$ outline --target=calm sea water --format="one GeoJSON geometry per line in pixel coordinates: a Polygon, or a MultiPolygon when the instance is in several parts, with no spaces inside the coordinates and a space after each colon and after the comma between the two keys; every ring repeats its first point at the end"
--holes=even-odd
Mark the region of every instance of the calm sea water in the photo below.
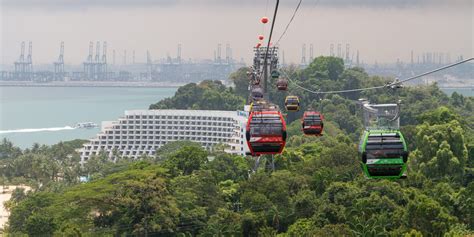
{"type": "Polygon", "coordinates": [[[66,126],[73,126],[79,122],[94,122],[100,126],[102,121],[109,121],[114,120],[123,115],[125,110],[138,109],[147,109],[149,105],[167,97],[173,96],[177,88],[103,88],[79,87],[0,87],[0,139],[6,138],[10,140],[16,145],[23,148],[30,147],[35,143],[46,144],[54,144],[62,141],[91,138],[100,131],[100,128],[92,129],[71,129],[66,126]]]}

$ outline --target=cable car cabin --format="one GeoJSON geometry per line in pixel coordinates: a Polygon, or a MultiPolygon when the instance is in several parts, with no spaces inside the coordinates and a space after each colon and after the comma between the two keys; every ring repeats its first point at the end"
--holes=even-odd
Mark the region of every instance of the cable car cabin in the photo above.
{"type": "Polygon", "coordinates": [[[288,82],[287,80],[283,78],[279,78],[277,81],[277,89],[281,91],[286,91],[288,86],[288,82]]]}
{"type": "Polygon", "coordinates": [[[381,179],[393,179],[406,178],[406,175],[408,154],[406,143],[403,136],[399,130],[370,130],[363,133],[359,148],[359,152],[362,160],[361,164],[364,172],[368,178],[381,179]]]}
{"type": "Polygon", "coordinates": [[[299,111],[300,103],[298,96],[287,96],[285,100],[285,107],[287,110],[288,111],[294,112],[299,111]]]}
{"type": "Polygon", "coordinates": [[[323,123],[324,118],[323,115],[318,112],[312,111],[305,111],[302,120],[302,125],[303,133],[306,135],[310,135],[321,136],[322,134],[324,124],[323,123]]]}
{"type": "Polygon", "coordinates": [[[252,99],[256,101],[259,100],[263,99],[264,95],[263,90],[261,87],[257,86],[253,87],[251,91],[251,95],[252,99]]]}
{"type": "Polygon", "coordinates": [[[271,110],[267,111],[255,111],[251,112],[247,122],[246,133],[246,138],[250,151],[253,156],[257,156],[265,154],[280,154],[283,150],[286,143],[286,124],[281,113],[276,110],[271,110]]]}

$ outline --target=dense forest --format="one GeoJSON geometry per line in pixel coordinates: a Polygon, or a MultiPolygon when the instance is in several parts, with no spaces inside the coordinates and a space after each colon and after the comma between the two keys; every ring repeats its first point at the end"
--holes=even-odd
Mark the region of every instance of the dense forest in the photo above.
{"type": "MultiPolygon", "coordinates": [[[[254,158],[230,155],[223,152],[225,145],[216,146],[210,153],[195,143],[182,141],[167,144],[158,150],[156,157],[143,156],[138,161],[123,157],[111,163],[104,153],[93,157],[81,168],[75,149],[82,145],[80,140],[49,146],[36,146],[22,151],[5,139],[0,145],[0,157],[1,181],[5,184],[25,183],[34,188],[31,192],[15,189],[11,200],[4,204],[12,212],[5,232],[12,235],[103,236],[324,236],[465,236],[474,234],[474,97],[466,97],[458,94],[446,95],[435,84],[392,90],[383,89],[345,94],[321,96],[302,91],[290,83],[288,92],[278,92],[274,87],[270,92],[270,98],[282,108],[284,97],[289,94],[297,95],[301,98],[303,110],[312,108],[323,112],[326,118],[324,137],[307,137],[302,134],[299,121],[300,112],[286,116],[289,135],[287,146],[281,155],[263,156],[258,167],[254,158]],[[391,103],[402,100],[401,128],[409,144],[408,179],[394,181],[366,179],[362,172],[357,152],[357,142],[363,129],[361,112],[357,103],[358,98],[365,98],[374,103],[391,103]],[[79,176],[89,176],[89,182],[79,183],[79,176]]],[[[180,87],[175,96],[151,105],[149,109],[214,109],[241,110],[248,96],[247,68],[241,68],[229,77],[236,86],[228,89],[219,81],[207,81],[180,87]]],[[[305,69],[285,68],[285,73],[297,79],[301,86],[314,90],[333,90],[385,85],[390,79],[370,76],[361,68],[345,68],[341,59],[330,57],[318,57],[305,69]]]]}

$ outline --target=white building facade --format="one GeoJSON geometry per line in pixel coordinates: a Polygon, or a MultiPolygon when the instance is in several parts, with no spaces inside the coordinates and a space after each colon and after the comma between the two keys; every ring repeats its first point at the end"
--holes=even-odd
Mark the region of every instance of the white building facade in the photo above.
{"type": "Polygon", "coordinates": [[[81,158],[81,163],[86,162],[92,156],[104,152],[111,158],[117,156],[125,156],[135,158],[139,157],[143,155],[154,156],[157,149],[166,144],[173,141],[187,140],[199,143],[206,149],[211,149],[214,145],[222,143],[228,144],[228,148],[224,151],[234,154],[245,155],[249,150],[245,138],[245,126],[248,116],[247,112],[239,111],[186,110],[132,110],[130,111],[125,111],[125,116],[118,119],[118,121],[103,122],[101,131],[96,137],[89,140],[79,151],[81,158]]]}

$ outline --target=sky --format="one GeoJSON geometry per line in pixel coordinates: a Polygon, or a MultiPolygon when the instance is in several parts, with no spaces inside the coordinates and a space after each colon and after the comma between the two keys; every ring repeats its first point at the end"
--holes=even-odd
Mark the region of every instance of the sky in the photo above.
{"type": "MultiPolygon", "coordinates": [[[[218,43],[231,45],[235,59],[250,63],[252,59],[252,48],[258,41],[258,35],[262,34],[268,37],[270,24],[263,25],[258,21],[263,15],[272,18],[275,0],[0,0],[0,64],[10,65],[19,58],[21,41],[33,41],[33,60],[35,64],[50,64],[58,58],[60,42],[65,41],[65,60],[67,64],[80,64],[87,58],[89,42],[107,41],[109,63],[112,58],[112,50],[116,50],[116,62],[121,64],[124,50],[127,50],[128,62],[132,61],[132,51],[135,51],[136,62],[145,62],[147,49],[154,60],[168,56],[176,57],[177,45],[182,43],[182,57],[196,59],[213,58],[218,43]]],[[[467,57],[473,57],[473,25],[474,5],[472,0],[303,0],[302,5],[290,27],[280,42],[280,51],[285,51],[285,61],[300,63],[303,44],[307,44],[307,54],[309,54],[309,44],[314,44],[314,55],[329,55],[330,44],[341,44],[343,49],[349,43],[352,56],[358,50],[362,61],[369,63],[388,63],[400,60],[409,62],[412,49],[416,56],[425,52],[435,52],[450,53],[452,61],[460,55],[467,57]]],[[[280,0],[280,7],[275,23],[274,40],[280,37],[299,0],[280,0]]]]}

